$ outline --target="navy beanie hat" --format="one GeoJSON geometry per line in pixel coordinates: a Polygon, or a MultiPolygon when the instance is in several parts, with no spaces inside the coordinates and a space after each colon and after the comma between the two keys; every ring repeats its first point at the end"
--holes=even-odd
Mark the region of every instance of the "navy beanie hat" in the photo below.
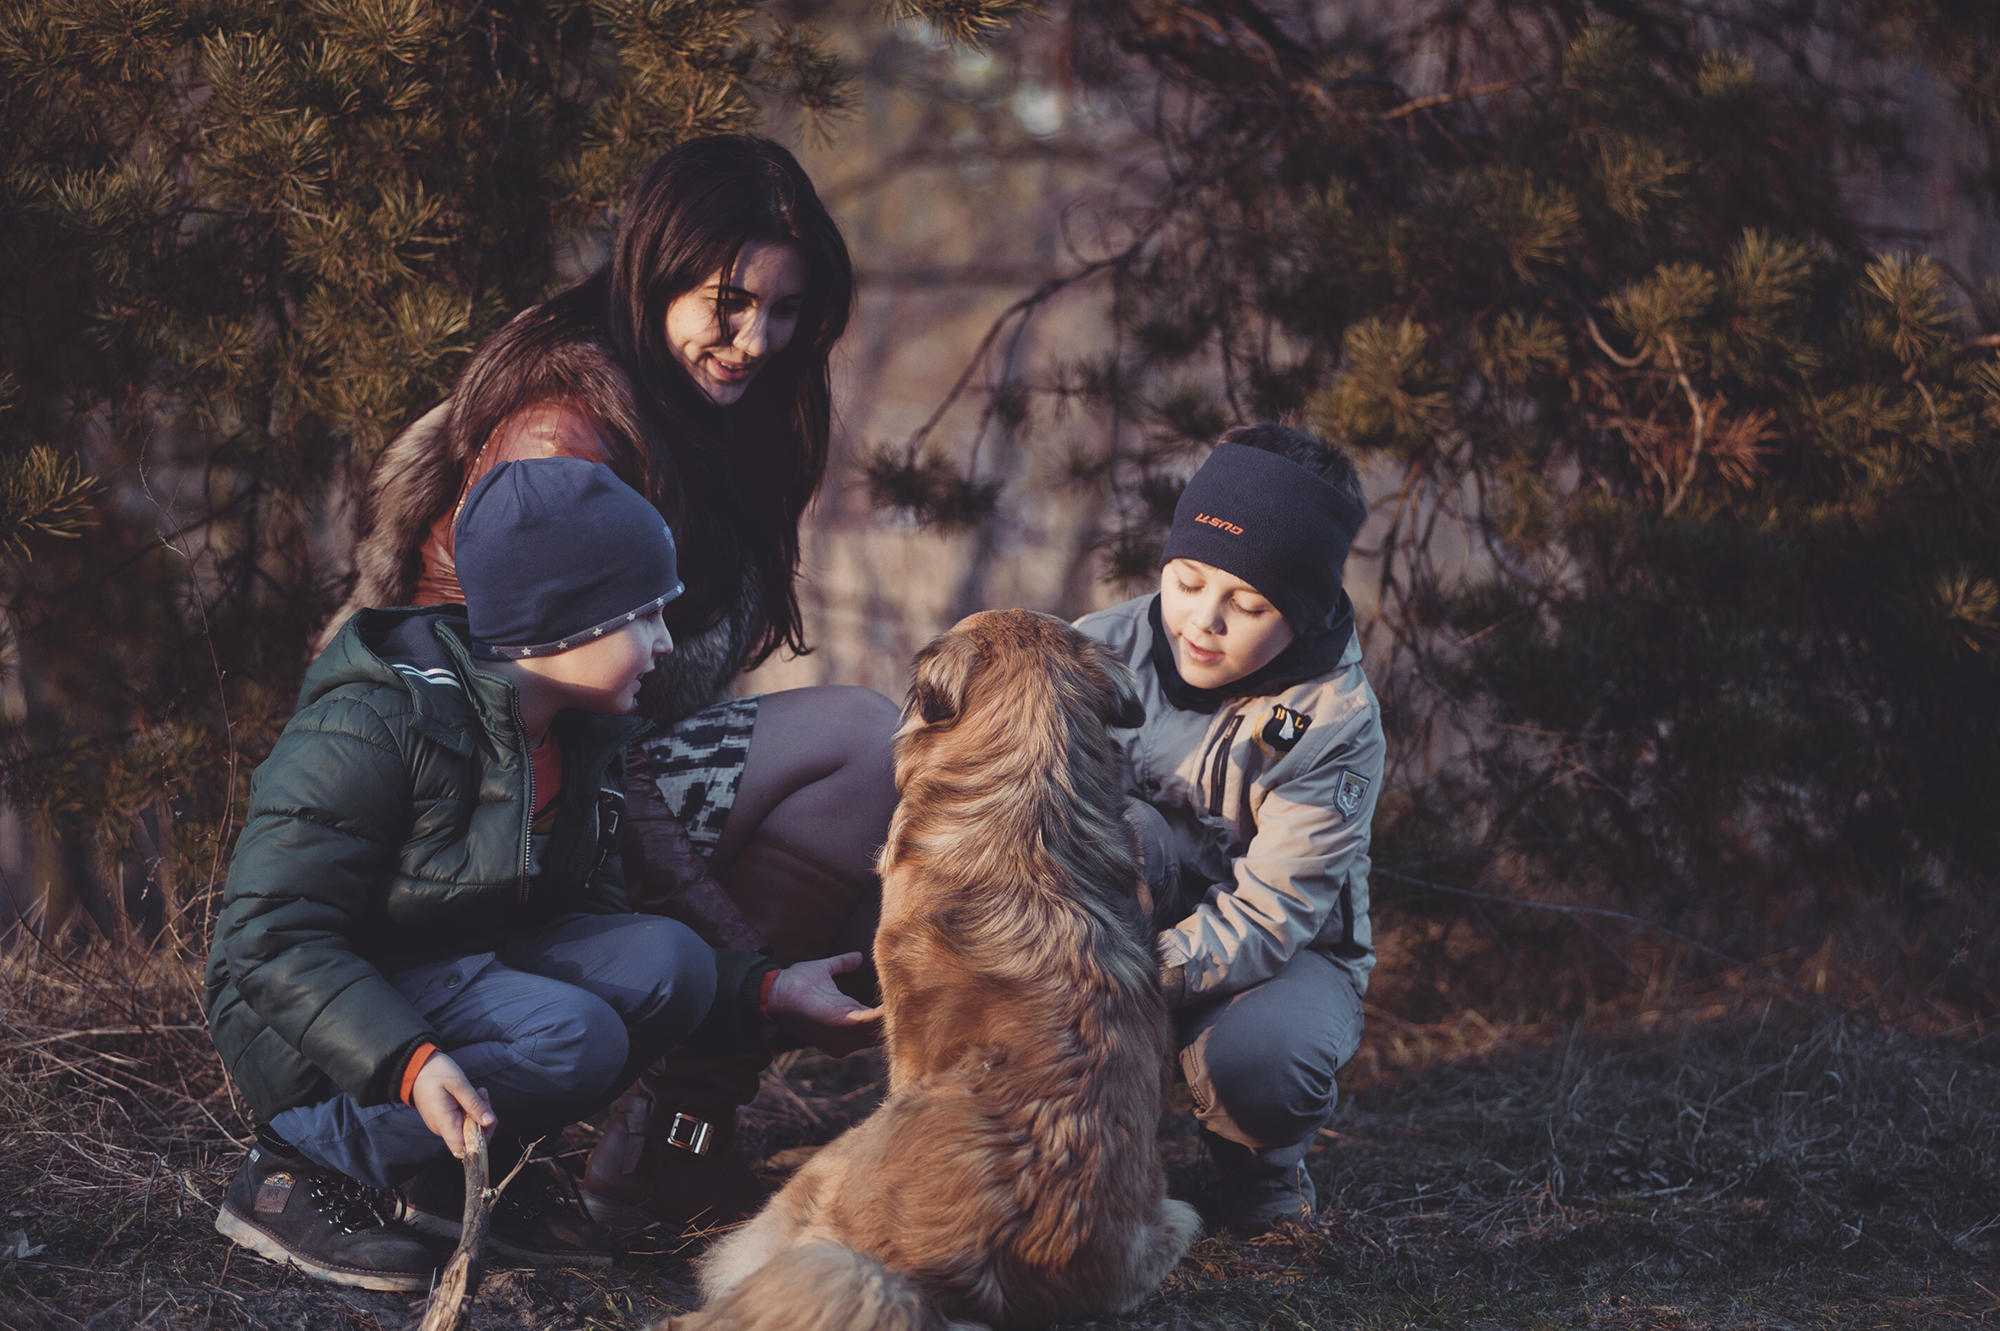
{"type": "Polygon", "coordinates": [[[1296,633],[1303,634],[1328,623],[1342,597],[1341,572],[1347,552],[1365,520],[1365,509],[1351,496],[1301,465],[1275,453],[1244,445],[1220,443],[1192,477],[1179,498],[1161,564],[1183,557],[1219,568],[1247,582],[1276,607],[1296,633]]]}
{"type": "Polygon", "coordinates": [[[681,594],[673,536],[658,511],[603,464],[566,456],[502,462],[481,478],[462,506],[455,528],[455,569],[466,600],[474,655],[485,659],[518,659],[562,652],[647,616],[681,594]]]}

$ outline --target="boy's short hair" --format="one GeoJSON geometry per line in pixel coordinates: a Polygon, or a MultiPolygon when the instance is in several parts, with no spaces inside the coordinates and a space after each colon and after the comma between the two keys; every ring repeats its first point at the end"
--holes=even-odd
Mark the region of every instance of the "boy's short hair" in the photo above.
{"type": "Polygon", "coordinates": [[[1323,440],[1305,430],[1272,422],[1261,422],[1230,429],[1220,436],[1216,442],[1250,447],[1282,456],[1331,484],[1365,507],[1366,499],[1356,465],[1345,448],[1334,442],[1323,440]]]}

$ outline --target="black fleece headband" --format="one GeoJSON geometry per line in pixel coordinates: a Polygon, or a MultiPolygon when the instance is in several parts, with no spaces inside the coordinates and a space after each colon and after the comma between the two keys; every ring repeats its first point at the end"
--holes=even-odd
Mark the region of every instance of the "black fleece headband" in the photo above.
{"type": "Polygon", "coordinates": [[[495,466],[471,491],[458,517],[455,538],[455,569],[466,599],[474,655],[486,659],[518,659],[560,652],[616,630],[660,608],[682,592],[673,537],[656,508],[602,464],[565,456],[508,461],[495,466]]]}
{"type": "Polygon", "coordinates": [[[1221,569],[1247,582],[1278,609],[1296,633],[1304,633],[1327,623],[1342,595],[1341,574],[1345,557],[1366,516],[1363,506],[1321,477],[1277,454],[1246,445],[1218,444],[1181,493],[1161,564],[1183,557],[1221,569]]]}

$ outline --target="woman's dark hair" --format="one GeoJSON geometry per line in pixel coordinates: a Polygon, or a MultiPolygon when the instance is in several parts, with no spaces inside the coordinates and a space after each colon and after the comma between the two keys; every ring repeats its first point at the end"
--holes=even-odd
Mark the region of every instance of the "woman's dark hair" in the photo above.
{"type": "Polygon", "coordinates": [[[1216,442],[1252,447],[1284,457],[1309,471],[1348,495],[1365,510],[1367,503],[1355,463],[1344,448],[1301,429],[1272,422],[1261,422],[1231,429],[1220,436],[1216,442]]]}
{"type": "Polygon", "coordinates": [[[763,621],[745,666],[758,665],[782,645],[799,654],[807,650],[794,582],[800,555],[798,526],[827,469],[831,431],[829,355],[851,316],[853,269],[843,238],[795,157],[778,143],[747,135],[717,135],[690,140],[660,156],[630,188],[606,267],[514,321],[483,344],[459,380],[451,428],[451,451],[465,463],[504,418],[537,400],[589,391],[562,371],[576,368],[575,344],[593,338],[610,351],[629,381],[639,419],[618,420],[616,385],[580,401],[631,448],[637,468],[631,482],[660,507],[680,543],[686,593],[667,608],[669,626],[682,637],[715,628],[742,600],[747,579],[763,621]],[[668,347],[664,327],[668,305],[719,272],[730,274],[746,242],[791,242],[807,259],[808,280],[795,333],[785,348],[770,358],[737,405],[718,409],[685,374],[668,347]]]}

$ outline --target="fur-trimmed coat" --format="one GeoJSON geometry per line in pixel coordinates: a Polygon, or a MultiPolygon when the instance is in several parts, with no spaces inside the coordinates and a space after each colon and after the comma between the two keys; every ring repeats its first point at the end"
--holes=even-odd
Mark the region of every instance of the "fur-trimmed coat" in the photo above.
{"type": "MultiPolygon", "coordinates": [[[[440,517],[463,497],[469,472],[486,441],[454,427],[452,399],[446,399],[405,428],[383,451],[370,473],[351,593],[321,632],[313,648],[316,656],[358,609],[407,605],[413,600],[424,569],[424,547],[440,517]]],[[[654,499],[672,525],[680,494],[670,454],[649,437],[627,376],[607,347],[593,339],[576,339],[541,359],[523,411],[552,403],[584,414],[611,455],[603,458],[627,482],[637,485],[636,449],[648,449],[668,502],[654,499]]],[[[655,722],[667,725],[726,697],[766,625],[747,569],[740,596],[718,625],[701,634],[675,635],[675,650],[649,677],[640,701],[640,712],[655,722]]],[[[704,552],[682,548],[683,564],[701,560],[704,552]]]]}

